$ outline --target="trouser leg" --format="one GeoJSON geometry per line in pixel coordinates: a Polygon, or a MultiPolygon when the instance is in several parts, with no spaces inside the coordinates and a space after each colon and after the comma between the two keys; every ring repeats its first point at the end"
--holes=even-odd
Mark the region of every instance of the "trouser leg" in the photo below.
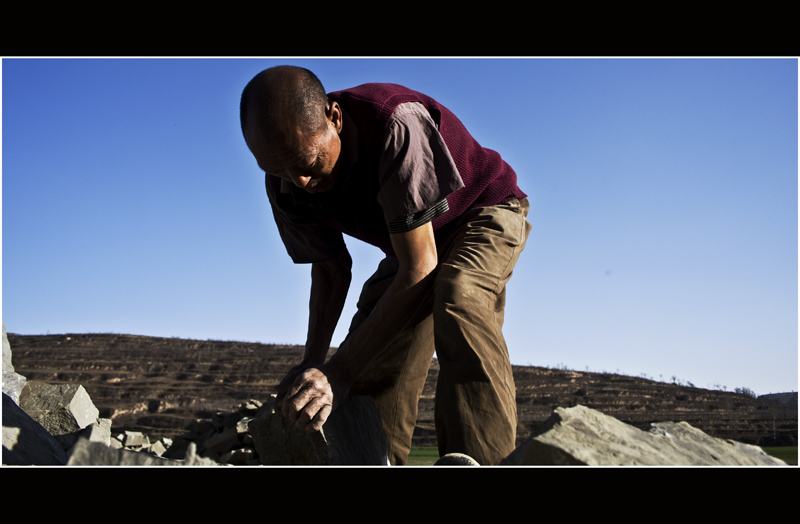
{"type": "Polygon", "coordinates": [[[530,230],[530,225],[525,218],[528,209],[527,201],[513,201],[506,205],[474,210],[462,219],[450,235],[435,278],[433,314],[434,319],[436,352],[440,367],[436,395],[435,417],[440,454],[459,452],[468,454],[482,464],[496,464],[513,451],[515,445],[517,418],[514,383],[510,361],[502,330],[506,286],[530,230]]]}
{"type": "MultiPolygon", "coordinates": [[[[440,244],[440,264],[435,278],[433,295],[420,306],[407,326],[364,372],[350,390],[351,395],[368,394],[375,400],[381,415],[389,446],[389,457],[392,464],[406,464],[416,423],[419,398],[423,390],[435,348],[440,366],[436,395],[435,419],[440,453],[464,452],[484,464],[496,464],[514,450],[517,420],[514,383],[508,353],[502,333],[506,286],[530,230],[530,225],[525,218],[528,209],[527,202],[513,201],[505,205],[473,210],[455,224],[440,244]]],[[[392,282],[397,270],[397,259],[387,258],[382,261],[376,273],[364,284],[358,303],[358,310],[350,326],[351,333],[360,325],[392,282]]]]}
{"type": "MultiPolygon", "coordinates": [[[[417,419],[418,401],[424,387],[434,351],[433,338],[433,323],[429,302],[421,305],[405,329],[399,333],[382,353],[380,358],[372,361],[349,391],[351,395],[365,394],[373,398],[380,413],[387,439],[389,460],[394,465],[406,464],[417,419]]],[[[383,260],[375,274],[364,284],[350,328],[351,333],[363,322],[391,283],[397,271],[397,259],[388,258],[383,260]]]]}

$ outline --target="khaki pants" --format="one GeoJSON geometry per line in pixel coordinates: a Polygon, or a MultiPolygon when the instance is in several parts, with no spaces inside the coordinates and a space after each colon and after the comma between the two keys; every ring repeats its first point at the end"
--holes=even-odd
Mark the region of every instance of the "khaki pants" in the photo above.
{"type": "MultiPolygon", "coordinates": [[[[514,383],[507,349],[502,332],[506,287],[531,228],[526,218],[529,207],[526,199],[492,207],[476,208],[436,233],[439,261],[431,295],[415,311],[397,312],[409,317],[406,327],[370,365],[351,389],[350,395],[371,395],[380,410],[389,445],[389,458],[393,465],[406,464],[416,422],[418,404],[435,351],[440,367],[435,398],[435,421],[440,455],[457,452],[468,454],[482,464],[497,464],[513,450],[515,445],[517,418],[514,383]]],[[[398,261],[387,257],[380,264],[375,274],[364,284],[350,329],[354,331],[368,315],[396,274],[398,261]]]]}

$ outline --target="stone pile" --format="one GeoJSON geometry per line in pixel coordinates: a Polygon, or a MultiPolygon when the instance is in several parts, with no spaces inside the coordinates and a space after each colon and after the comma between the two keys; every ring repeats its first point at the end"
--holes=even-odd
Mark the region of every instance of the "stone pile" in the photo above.
{"type": "MultiPolygon", "coordinates": [[[[306,433],[291,426],[274,408],[274,397],[263,403],[257,400],[245,402],[229,413],[218,413],[210,420],[199,420],[193,427],[174,439],[152,442],[141,432],[125,432],[112,437],[110,420],[98,418],[98,412],[82,386],[28,381],[14,372],[6,335],[3,327],[3,465],[135,466],[387,465],[386,443],[379,415],[372,399],[365,397],[350,397],[331,414],[322,431],[306,433]]],[[[786,465],[755,446],[711,437],[683,422],[654,423],[650,431],[643,431],[583,405],[570,408],[557,408],[549,420],[505,459],[503,466],[551,465],[646,466],[742,465],[757,466],[786,465]]],[[[456,456],[441,465],[473,464],[465,456],[456,456]]]]}
{"type": "Polygon", "coordinates": [[[275,395],[263,403],[254,399],[244,403],[230,413],[219,412],[210,420],[199,420],[186,432],[174,439],[172,445],[163,457],[181,460],[192,446],[197,456],[225,465],[388,465],[385,439],[379,414],[372,400],[367,397],[350,397],[332,414],[320,432],[309,434],[290,426],[284,417],[275,411],[275,395]]]}
{"type": "Polygon", "coordinates": [[[388,463],[384,436],[378,413],[371,399],[364,397],[350,397],[329,419],[324,430],[311,435],[287,426],[285,419],[274,410],[274,397],[263,403],[255,399],[243,403],[230,413],[219,412],[210,420],[197,420],[193,427],[174,439],[164,439],[153,442],[142,432],[125,431],[112,436],[110,419],[102,419],[83,386],[75,384],[54,384],[38,381],[29,381],[14,372],[9,343],[3,326],[3,465],[144,466],[177,465],[205,466],[232,465],[384,465],[388,463]]]}
{"type": "Polygon", "coordinates": [[[3,464],[14,465],[66,465],[79,441],[97,443],[114,451],[145,453],[156,458],[164,454],[171,445],[169,439],[150,441],[149,437],[139,432],[126,431],[112,435],[110,419],[98,418],[96,408],[82,386],[66,384],[51,384],[35,381],[26,382],[19,395],[19,403],[15,403],[10,395],[3,393],[3,464]]]}
{"type": "Polygon", "coordinates": [[[174,459],[184,459],[189,448],[193,445],[197,454],[221,464],[234,465],[258,465],[260,462],[249,427],[249,423],[271,408],[254,399],[240,405],[230,413],[220,412],[216,413],[212,419],[197,420],[186,432],[174,438],[170,447],[163,456],[174,459]]]}
{"type": "Polygon", "coordinates": [[[99,418],[99,413],[83,386],[74,384],[53,384],[37,381],[29,381],[15,372],[11,357],[11,349],[3,326],[2,354],[3,358],[3,454],[3,465],[68,465],[76,447],[81,442],[98,445],[120,453],[131,453],[146,454],[156,459],[172,445],[168,438],[151,442],[149,437],[139,432],[127,431],[112,435],[110,419],[99,418]]]}

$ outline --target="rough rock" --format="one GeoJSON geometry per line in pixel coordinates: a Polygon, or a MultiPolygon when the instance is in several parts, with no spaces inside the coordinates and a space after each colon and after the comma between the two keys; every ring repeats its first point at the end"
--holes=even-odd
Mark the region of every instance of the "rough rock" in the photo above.
{"type": "Polygon", "coordinates": [[[83,438],[93,442],[99,442],[107,446],[111,446],[111,420],[107,419],[98,419],[97,421],[75,432],[56,436],[56,440],[60,443],[63,449],[69,450],[77,443],[78,439],[83,438]]]}
{"type": "Polygon", "coordinates": [[[58,441],[43,427],[20,408],[9,395],[3,393],[2,406],[2,439],[3,443],[2,460],[3,465],[35,465],[39,466],[64,465],[68,459],[67,454],[58,441]]]}
{"type": "Polygon", "coordinates": [[[557,408],[547,422],[504,460],[503,465],[568,465],[619,466],[672,466],[735,465],[764,466],[785,465],[785,463],[766,454],[759,447],[712,437],[684,422],[665,422],[652,424],[650,431],[643,431],[597,411],[579,405],[571,408],[557,408]]]}
{"type": "Polygon", "coordinates": [[[187,452],[188,460],[160,462],[158,457],[173,443],[169,438],[150,443],[149,436],[129,431],[116,436],[111,435],[111,420],[98,418],[98,411],[82,386],[28,381],[23,376],[13,373],[11,362],[11,350],[3,325],[3,379],[4,385],[2,413],[3,465],[22,466],[103,465],[217,465],[212,461],[196,456],[193,444],[187,452]]]}
{"type": "MultiPolygon", "coordinates": [[[[11,377],[11,382],[22,386],[15,397],[6,392],[7,371],[12,370],[10,349],[4,329],[3,351],[4,381],[3,408],[3,465],[134,466],[300,465],[387,465],[386,441],[374,401],[367,397],[350,397],[331,415],[322,431],[310,435],[293,427],[274,409],[274,397],[264,404],[257,400],[246,401],[231,413],[218,413],[210,420],[198,420],[194,427],[179,437],[152,442],[146,434],[130,431],[112,436],[110,419],[99,419],[97,410],[81,386],[27,381],[24,376],[11,377]]],[[[652,424],[650,431],[643,431],[583,406],[571,408],[557,408],[549,420],[504,461],[503,465],[760,465],[786,465],[781,461],[770,457],[758,447],[712,437],[684,422],[665,422],[652,424]]],[[[454,457],[449,457],[439,465],[448,465],[454,457]]]]}
{"type": "Polygon", "coordinates": [[[267,408],[260,401],[252,399],[243,403],[230,413],[219,412],[210,420],[205,419],[197,420],[193,426],[170,442],[162,456],[171,459],[184,459],[189,446],[194,445],[198,456],[212,460],[221,464],[240,465],[259,465],[260,461],[253,445],[253,439],[248,428],[249,421],[267,408]]]}
{"type": "Polygon", "coordinates": [[[208,459],[197,457],[194,453],[194,447],[190,446],[187,458],[181,461],[164,459],[150,454],[123,449],[115,449],[98,442],[92,442],[86,439],[79,439],[72,451],[67,466],[217,466],[218,464],[208,459]]]}
{"type": "Polygon", "coordinates": [[[15,372],[12,362],[12,354],[9,342],[7,336],[4,324],[2,330],[2,392],[9,396],[15,403],[19,404],[19,395],[26,382],[26,378],[15,372]]]}
{"type": "Polygon", "coordinates": [[[139,450],[149,448],[151,444],[150,443],[149,437],[141,432],[135,431],[126,431],[123,436],[123,445],[125,448],[139,450]]]}
{"type": "Polygon", "coordinates": [[[98,421],[99,412],[92,402],[83,386],[74,384],[52,384],[39,381],[28,381],[20,393],[19,406],[54,436],[76,432],[98,421]]]}
{"type": "Polygon", "coordinates": [[[289,424],[283,416],[274,410],[274,401],[267,410],[248,424],[262,465],[388,465],[388,460],[386,440],[379,414],[373,400],[369,397],[355,396],[346,399],[329,417],[321,431],[312,433],[307,433],[289,424]]]}
{"type": "Polygon", "coordinates": [[[442,456],[432,465],[437,466],[480,466],[480,464],[474,459],[466,454],[458,453],[450,453],[442,456]]]}

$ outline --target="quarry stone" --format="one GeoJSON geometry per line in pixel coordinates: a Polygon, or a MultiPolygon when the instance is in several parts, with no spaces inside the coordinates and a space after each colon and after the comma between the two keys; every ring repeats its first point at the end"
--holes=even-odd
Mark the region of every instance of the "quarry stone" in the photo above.
{"type": "Polygon", "coordinates": [[[125,431],[123,435],[123,445],[125,448],[134,449],[149,448],[150,444],[149,437],[141,432],[137,431],[125,431]]]}
{"type": "Polygon", "coordinates": [[[235,427],[224,427],[222,431],[211,436],[204,442],[205,450],[211,452],[221,454],[228,450],[230,445],[238,441],[238,433],[235,427]]]}
{"type": "Polygon", "coordinates": [[[437,466],[480,466],[480,464],[474,459],[466,454],[458,453],[450,453],[442,456],[432,465],[437,466]]]}
{"type": "Polygon", "coordinates": [[[733,441],[712,437],[684,422],[652,423],[650,432],[641,430],[595,410],[579,405],[571,408],[556,408],[552,416],[522,444],[503,461],[502,465],[579,465],[602,466],[767,466],[786,465],[783,461],[771,457],[758,447],[733,441]]]}
{"type": "Polygon", "coordinates": [[[110,446],[112,441],[111,434],[111,420],[101,418],[94,423],[90,424],[84,428],[73,433],[66,434],[55,436],[56,440],[60,443],[63,449],[67,450],[71,449],[80,438],[84,438],[90,441],[102,443],[107,446],[110,446]]]}
{"type": "Polygon", "coordinates": [[[148,451],[150,453],[160,457],[166,452],[167,448],[162,441],[155,441],[149,446],[148,451]]]}
{"type": "Polygon", "coordinates": [[[271,408],[249,422],[249,428],[255,444],[255,448],[263,465],[388,465],[387,445],[379,413],[372,399],[364,396],[353,396],[346,399],[337,409],[332,412],[321,431],[308,433],[293,426],[275,409],[274,398],[271,408]]]}
{"type": "Polygon", "coordinates": [[[20,408],[9,395],[3,393],[2,408],[2,461],[3,465],[25,466],[30,465],[43,466],[62,465],[66,464],[68,458],[66,453],[59,443],[49,432],[20,408]]]}
{"type": "Polygon", "coordinates": [[[19,402],[19,395],[26,382],[26,378],[15,372],[12,362],[12,353],[5,328],[3,323],[2,332],[2,392],[9,396],[17,405],[19,402]]]}
{"type": "Polygon", "coordinates": [[[54,436],[72,433],[81,429],[97,421],[99,412],[92,402],[83,386],[75,384],[52,384],[39,381],[28,381],[20,394],[19,406],[35,420],[54,436]]]}
{"type": "Polygon", "coordinates": [[[189,452],[185,460],[169,460],[145,453],[123,449],[115,449],[98,442],[91,442],[85,439],[79,439],[72,451],[67,464],[69,466],[219,466],[214,461],[196,456],[194,452],[194,446],[190,446],[189,452]]]}
{"type": "Polygon", "coordinates": [[[254,449],[249,447],[245,447],[243,448],[239,448],[228,451],[221,456],[219,460],[220,463],[235,465],[257,465],[259,462],[254,449]]]}

